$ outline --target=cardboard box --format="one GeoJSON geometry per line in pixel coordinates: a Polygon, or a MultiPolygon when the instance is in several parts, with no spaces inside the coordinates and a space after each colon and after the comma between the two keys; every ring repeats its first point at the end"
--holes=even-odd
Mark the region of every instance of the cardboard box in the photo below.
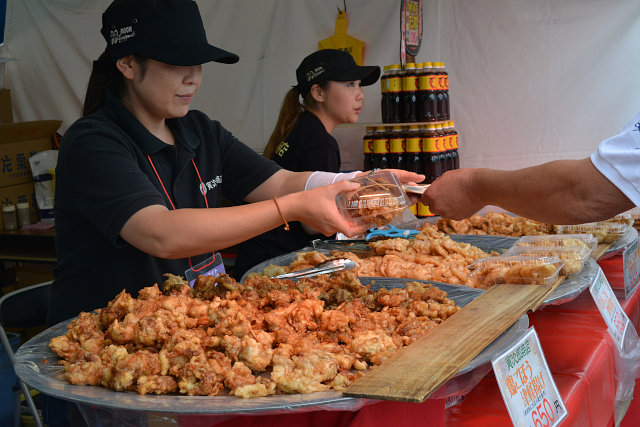
{"type": "MultiPolygon", "coordinates": [[[[34,223],[39,221],[38,208],[35,196],[35,189],[33,181],[28,183],[4,187],[0,187],[0,205],[11,204],[17,206],[17,203],[28,202],[30,206],[31,222],[34,223]]],[[[0,215],[0,229],[4,229],[3,218],[0,215]]]]}
{"type": "Polygon", "coordinates": [[[33,178],[29,162],[29,157],[38,152],[51,149],[53,137],[62,122],[57,120],[45,120],[41,121],[34,121],[14,123],[0,124],[0,187],[32,182],[33,178]]]}
{"type": "Polygon", "coordinates": [[[0,124],[7,123],[12,123],[13,121],[12,106],[10,93],[9,89],[1,88],[0,91],[0,124]]]}

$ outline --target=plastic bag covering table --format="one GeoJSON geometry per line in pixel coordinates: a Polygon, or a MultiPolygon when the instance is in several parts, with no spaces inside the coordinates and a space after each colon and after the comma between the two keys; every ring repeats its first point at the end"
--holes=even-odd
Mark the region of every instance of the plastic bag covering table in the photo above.
{"type": "MultiPolygon", "coordinates": [[[[529,314],[530,324],[534,326],[539,336],[546,359],[569,413],[562,426],[614,426],[614,408],[617,386],[614,361],[614,344],[609,335],[605,324],[589,292],[585,291],[574,300],[559,306],[548,306],[529,314]]],[[[491,372],[467,395],[465,401],[445,410],[445,426],[512,426],[511,422],[494,376],[491,372]]],[[[624,277],[621,254],[602,261],[600,265],[626,313],[637,330],[640,325],[640,292],[636,291],[624,301],[624,277]]],[[[626,426],[639,425],[640,397],[633,400],[621,425],[626,426]]],[[[640,384],[636,380],[635,392],[637,397],[640,384]]]]}

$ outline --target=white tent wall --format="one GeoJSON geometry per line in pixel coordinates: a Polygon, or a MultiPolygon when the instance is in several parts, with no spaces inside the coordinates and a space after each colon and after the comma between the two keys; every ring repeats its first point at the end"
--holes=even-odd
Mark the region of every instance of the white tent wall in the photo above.
{"type": "MultiPolygon", "coordinates": [[[[640,88],[640,3],[636,0],[423,0],[423,42],[416,61],[444,61],[450,75],[452,116],[461,135],[461,166],[481,166],[512,169],[560,158],[579,158],[588,156],[601,140],[615,133],[639,110],[640,88]]],[[[312,0],[198,0],[210,42],[240,55],[241,61],[235,65],[205,64],[203,85],[192,106],[223,122],[224,126],[260,153],[274,125],[283,96],[295,81],[295,69],[303,57],[317,48],[317,42],[333,34],[337,7],[343,7],[342,1],[312,0]]],[[[106,46],[99,33],[100,15],[111,0],[8,0],[5,44],[0,49],[0,58],[11,58],[1,69],[0,81],[12,91],[15,120],[63,119],[62,132],[79,116],[92,62],[106,46]]],[[[347,0],[350,35],[366,42],[365,63],[383,65],[399,62],[399,0],[347,0]]],[[[342,149],[343,169],[361,168],[363,129],[343,128],[334,131],[342,149]]],[[[365,88],[365,105],[360,122],[380,121],[379,84],[365,88]]]]}

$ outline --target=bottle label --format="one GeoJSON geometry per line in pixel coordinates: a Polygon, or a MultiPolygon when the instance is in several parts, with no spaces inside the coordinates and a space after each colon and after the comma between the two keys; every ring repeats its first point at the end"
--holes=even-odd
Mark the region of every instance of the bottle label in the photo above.
{"type": "Polygon", "coordinates": [[[425,76],[419,76],[418,81],[419,90],[436,90],[431,86],[431,81],[433,76],[427,75],[423,75],[425,76]]]}
{"type": "Polygon", "coordinates": [[[436,142],[437,142],[435,137],[425,137],[427,138],[422,138],[422,152],[436,152],[438,151],[436,142]]]}
{"type": "Polygon", "coordinates": [[[388,91],[391,92],[401,92],[402,90],[402,79],[399,77],[389,77],[388,80],[388,91]]]}
{"type": "Polygon", "coordinates": [[[385,138],[383,139],[374,139],[373,143],[374,153],[377,154],[384,154],[389,152],[389,140],[385,138]]]}
{"type": "Polygon", "coordinates": [[[441,90],[447,90],[448,88],[448,76],[446,75],[439,75],[438,83],[441,90]]]}
{"type": "Polygon", "coordinates": [[[403,91],[417,91],[418,83],[418,78],[415,76],[407,76],[402,78],[402,87],[403,91]]]}
{"type": "Polygon", "coordinates": [[[440,80],[438,75],[433,75],[429,76],[429,83],[431,90],[441,90],[440,84],[440,80]]]}
{"type": "Polygon", "coordinates": [[[363,139],[363,150],[364,154],[369,154],[373,152],[373,140],[369,138],[365,139],[363,139]]]}
{"type": "Polygon", "coordinates": [[[417,210],[419,218],[420,217],[426,217],[435,216],[435,214],[431,213],[428,206],[423,204],[422,202],[418,202],[418,206],[417,210]]]}
{"type": "Polygon", "coordinates": [[[435,151],[441,151],[443,150],[442,145],[442,138],[440,137],[436,137],[435,139],[434,137],[435,147],[435,151]]]}
{"type": "Polygon", "coordinates": [[[458,135],[456,135],[458,134],[454,135],[453,142],[453,147],[454,149],[458,149],[458,135]]]}
{"type": "Polygon", "coordinates": [[[389,79],[385,77],[380,79],[381,89],[381,93],[383,94],[389,90],[388,85],[388,81],[389,79]]]}
{"type": "Polygon", "coordinates": [[[413,138],[407,138],[406,141],[406,152],[410,152],[414,153],[421,152],[421,138],[419,137],[415,137],[413,138]]]}
{"type": "Polygon", "coordinates": [[[391,138],[389,141],[389,148],[391,153],[403,153],[405,150],[405,139],[403,138],[391,138]]]}

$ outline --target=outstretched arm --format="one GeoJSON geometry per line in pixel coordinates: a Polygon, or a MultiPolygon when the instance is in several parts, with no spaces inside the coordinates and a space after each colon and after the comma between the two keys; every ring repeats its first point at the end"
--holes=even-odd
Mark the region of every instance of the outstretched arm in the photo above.
{"type": "Polygon", "coordinates": [[[423,203],[429,205],[431,211],[446,218],[459,219],[469,217],[486,205],[494,205],[499,206],[513,213],[544,222],[558,224],[574,224],[607,219],[634,206],[632,202],[612,183],[595,168],[589,158],[578,160],[560,160],[522,169],[510,171],[487,169],[462,169],[448,172],[434,182],[425,192],[422,198],[423,203]]]}

